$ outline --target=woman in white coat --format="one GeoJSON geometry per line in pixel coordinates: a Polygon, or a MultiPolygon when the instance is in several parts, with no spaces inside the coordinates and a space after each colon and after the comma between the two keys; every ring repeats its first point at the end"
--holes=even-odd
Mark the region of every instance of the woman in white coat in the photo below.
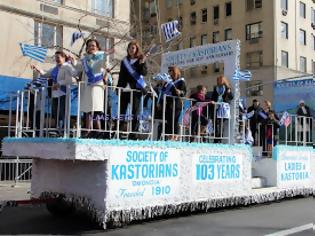
{"type": "MultiPolygon", "coordinates": [[[[93,126],[93,117],[104,112],[104,86],[106,85],[108,78],[105,67],[106,63],[106,56],[105,52],[101,50],[99,43],[96,39],[90,39],[86,41],[86,53],[79,63],[76,66],[77,72],[80,73],[82,72],[80,95],[80,110],[86,114],[85,123],[87,129],[91,129],[93,126]]],[[[101,129],[101,121],[96,119],[96,129],[101,129]]]]}

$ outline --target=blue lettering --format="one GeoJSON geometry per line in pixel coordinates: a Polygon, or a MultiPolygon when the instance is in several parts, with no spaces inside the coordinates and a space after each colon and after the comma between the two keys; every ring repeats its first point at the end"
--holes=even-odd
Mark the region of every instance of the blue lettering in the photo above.
{"type": "Polygon", "coordinates": [[[119,165],[112,165],[112,180],[116,179],[119,180],[119,177],[117,171],[119,167],[119,165]]]}

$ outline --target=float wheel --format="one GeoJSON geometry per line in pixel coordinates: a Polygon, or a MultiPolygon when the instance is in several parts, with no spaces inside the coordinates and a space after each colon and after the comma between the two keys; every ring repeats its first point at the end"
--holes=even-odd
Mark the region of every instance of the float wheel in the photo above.
{"type": "Polygon", "coordinates": [[[60,198],[57,198],[52,201],[47,202],[46,205],[47,210],[54,216],[63,217],[63,216],[67,216],[71,214],[75,211],[75,208],[73,204],[69,202],[65,201],[63,197],[58,197],[60,198]]]}

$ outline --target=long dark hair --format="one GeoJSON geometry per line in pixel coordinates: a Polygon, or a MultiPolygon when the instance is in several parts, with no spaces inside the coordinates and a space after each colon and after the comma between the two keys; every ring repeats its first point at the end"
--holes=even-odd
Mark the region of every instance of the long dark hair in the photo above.
{"type": "Polygon", "coordinates": [[[140,58],[142,55],[142,50],[141,50],[139,42],[137,40],[133,40],[130,42],[129,43],[127,47],[127,57],[129,58],[130,56],[128,52],[129,47],[133,45],[135,45],[137,49],[135,57],[138,58],[140,58]]]}

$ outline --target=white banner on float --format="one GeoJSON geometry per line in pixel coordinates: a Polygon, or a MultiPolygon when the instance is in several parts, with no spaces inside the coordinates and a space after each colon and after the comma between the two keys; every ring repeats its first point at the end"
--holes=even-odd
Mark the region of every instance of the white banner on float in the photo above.
{"type": "Polygon", "coordinates": [[[290,150],[280,150],[278,155],[277,166],[277,182],[278,180],[277,186],[280,187],[294,187],[294,186],[298,187],[309,186],[311,182],[311,155],[310,151],[306,151],[296,150],[298,151],[290,150]]]}
{"type": "Polygon", "coordinates": [[[216,183],[241,181],[243,177],[242,175],[243,171],[243,155],[241,154],[225,155],[220,152],[216,153],[212,151],[211,153],[207,154],[195,155],[193,158],[193,181],[196,183],[216,183]]]}
{"type": "Polygon", "coordinates": [[[229,78],[231,78],[237,68],[237,64],[239,59],[240,49],[240,40],[231,40],[213,44],[208,44],[186,49],[164,53],[162,56],[161,69],[161,73],[167,72],[168,67],[172,65],[176,65],[180,68],[194,67],[195,66],[212,64],[217,62],[221,62],[225,64],[225,69],[224,74],[229,78]]]}
{"type": "Polygon", "coordinates": [[[153,205],[158,205],[158,203],[165,203],[166,198],[168,203],[173,203],[177,197],[178,198],[180,182],[180,154],[179,150],[173,149],[144,148],[126,147],[119,147],[110,157],[108,165],[108,183],[107,187],[110,191],[107,192],[106,200],[109,205],[108,207],[112,209],[123,209],[135,207],[152,205],[150,203],[151,201],[153,205]]]}

